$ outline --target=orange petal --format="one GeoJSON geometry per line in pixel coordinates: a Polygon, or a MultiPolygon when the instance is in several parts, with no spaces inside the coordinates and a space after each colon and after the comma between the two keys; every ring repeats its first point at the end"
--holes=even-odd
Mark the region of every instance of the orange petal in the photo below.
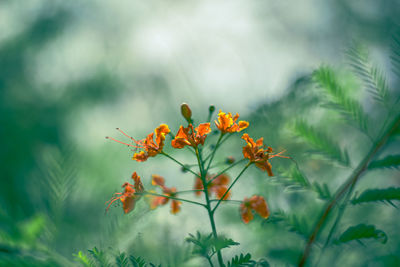
{"type": "Polygon", "coordinates": [[[220,175],[216,178],[214,179],[212,183],[216,185],[227,185],[229,183],[230,179],[228,175],[226,174],[222,174],[220,175]]]}
{"type": "Polygon", "coordinates": [[[195,130],[197,134],[197,135],[202,136],[207,134],[211,132],[210,123],[201,123],[195,130]]]}
{"type": "Polygon", "coordinates": [[[163,187],[165,186],[165,179],[161,176],[154,174],[152,176],[152,185],[163,187]]]}
{"type": "Polygon", "coordinates": [[[187,145],[191,145],[191,144],[188,139],[187,130],[182,127],[184,126],[180,126],[180,127],[175,137],[172,141],[171,143],[172,147],[180,149],[186,146],[187,145]]]}
{"type": "Polygon", "coordinates": [[[168,201],[168,198],[160,196],[153,196],[151,199],[150,204],[150,208],[153,209],[154,209],[161,205],[165,205],[168,201]]]}
{"type": "Polygon", "coordinates": [[[268,218],[270,214],[267,204],[265,200],[262,196],[254,196],[250,198],[250,200],[252,209],[253,209],[262,217],[266,219],[268,218]]]}
{"type": "Polygon", "coordinates": [[[253,152],[253,151],[250,146],[246,145],[248,146],[243,147],[242,152],[244,157],[247,158],[252,161],[255,159],[253,152]]]}
{"type": "Polygon", "coordinates": [[[129,196],[124,196],[120,198],[120,199],[123,204],[123,209],[125,214],[126,214],[133,210],[135,206],[135,196],[133,195],[129,196]]]}
{"type": "Polygon", "coordinates": [[[246,207],[245,203],[242,203],[240,206],[240,212],[242,220],[245,224],[249,223],[254,217],[254,216],[251,211],[252,210],[247,207],[246,207]]]}
{"type": "Polygon", "coordinates": [[[256,162],[256,164],[255,165],[262,170],[267,172],[268,174],[268,176],[274,176],[273,172],[272,171],[272,167],[270,163],[268,163],[270,162],[266,160],[264,161],[256,162]]]}
{"type": "Polygon", "coordinates": [[[176,200],[172,200],[171,203],[171,213],[174,214],[178,213],[180,210],[180,208],[181,202],[176,200]]]}
{"type": "MultiPolygon", "coordinates": [[[[196,190],[202,190],[204,188],[203,185],[202,180],[200,178],[196,177],[195,179],[195,183],[193,188],[196,190]]],[[[201,191],[195,191],[195,195],[199,196],[200,194],[201,196],[201,191]]]]}
{"type": "Polygon", "coordinates": [[[259,138],[256,142],[256,146],[259,147],[263,147],[263,137],[259,138]]]}
{"type": "MultiPolygon", "coordinates": [[[[223,186],[217,186],[213,188],[214,193],[215,192],[218,199],[221,199],[227,190],[227,187],[223,186]]],[[[231,194],[230,191],[225,195],[226,196],[222,199],[225,200],[229,199],[231,194]]]]}
{"type": "Polygon", "coordinates": [[[232,116],[230,112],[228,115],[220,110],[219,114],[218,115],[218,121],[215,121],[216,127],[222,131],[220,132],[226,132],[228,128],[232,126],[233,122],[232,116]]]}
{"type": "Polygon", "coordinates": [[[147,160],[149,156],[144,151],[140,151],[142,152],[136,153],[134,154],[132,158],[134,160],[138,162],[143,162],[147,160]]]}
{"type": "Polygon", "coordinates": [[[249,125],[249,122],[245,121],[239,121],[238,126],[239,124],[239,132],[242,130],[246,129],[249,125]]]}

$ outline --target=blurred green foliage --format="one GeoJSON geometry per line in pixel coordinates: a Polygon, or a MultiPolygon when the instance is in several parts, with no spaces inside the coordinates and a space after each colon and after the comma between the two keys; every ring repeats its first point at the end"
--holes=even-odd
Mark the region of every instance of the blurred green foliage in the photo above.
{"type": "MultiPolygon", "coordinates": [[[[146,262],[171,266],[200,266],[206,263],[201,259],[193,258],[191,248],[178,237],[172,223],[160,228],[156,222],[143,221],[148,213],[147,205],[138,205],[133,216],[111,213],[104,217],[104,204],[117,185],[103,180],[125,173],[116,168],[119,157],[110,162],[101,154],[106,150],[87,151],[79,146],[69,130],[81,114],[88,110],[123,100],[126,83],[101,63],[91,76],[65,83],[62,90],[51,85],[35,83],[30,71],[35,67],[33,58],[61,36],[85,14],[80,3],[65,5],[56,2],[42,1],[33,19],[18,33],[0,41],[0,156],[1,168],[0,191],[0,266],[68,266],[81,263],[87,266],[141,266],[146,262]],[[59,92],[57,97],[51,97],[54,91],[59,92]]],[[[326,38],[325,49],[331,51],[355,37],[386,55],[391,42],[395,52],[391,56],[391,67],[378,68],[365,48],[353,46],[347,52],[348,66],[335,68],[324,66],[313,73],[303,69],[287,78],[293,83],[281,98],[273,102],[260,100],[247,117],[251,124],[250,135],[257,137],[264,136],[266,143],[277,150],[286,149],[296,162],[273,158],[272,164],[277,177],[269,179],[262,173],[255,171],[248,174],[251,186],[267,198],[272,214],[268,222],[257,219],[247,228],[242,225],[237,214],[237,207],[225,206],[217,222],[218,229],[242,244],[226,257],[232,266],[252,261],[249,251],[255,259],[266,258],[272,266],[296,265],[306,241],[323,206],[366,153],[370,144],[379,134],[381,123],[398,112],[397,108],[385,108],[399,97],[400,74],[399,39],[392,40],[393,33],[399,30],[400,4],[396,1],[376,1],[368,5],[338,1],[329,1],[325,4],[332,19],[322,35],[315,34],[321,29],[299,29],[300,25],[289,25],[292,33],[301,40],[308,39],[311,48],[315,39],[326,38]]],[[[340,266],[400,266],[400,235],[398,231],[399,211],[386,203],[397,206],[399,186],[398,136],[391,138],[379,158],[369,165],[370,170],[357,186],[353,196],[347,197],[352,206],[341,202],[332,215],[314,249],[311,264],[317,266],[331,266],[333,260],[340,266]],[[344,214],[331,239],[333,242],[324,243],[341,209],[344,214]]],[[[134,86],[145,88],[164,101],[168,93],[167,74],[154,72],[150,76],[138,75],[134,86]]],[[[255,15],[264,19],[271,8],[267,2],[255,5],[255,15]]],[[[239,158],[241,149],[233,149],[228,152],[239,158]]],[[[277,19],[284,25],[289,22],[277,13],[277,19]]],[[[231,141],[234,146],[241,147],[242,143],[231,141]]],[[[269,26],[262,19],[259,26],[269,26]]],[[[227,155],[217,155],[222,162],[227,155]]]]}

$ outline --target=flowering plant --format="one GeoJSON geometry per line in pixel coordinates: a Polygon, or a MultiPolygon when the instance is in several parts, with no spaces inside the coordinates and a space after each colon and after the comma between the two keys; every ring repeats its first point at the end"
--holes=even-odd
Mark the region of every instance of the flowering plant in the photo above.
{"type": "Polygon", "coordinates": [[[209,154],[205,156],[206,139],[212,130],[210,121],[215,108],[210,106],[209,111],[208,122],[201,123],[195,128],[191,110],[187,104],[181,104],[181,112],[187,123],[186,127],[180,126],[176,135],[172,134],[168,125],[162,124],[142,140],[137,140],[118,128],[121,133],[131,141],[123,142],[111,137],[105,137],[126,146],[134,148],[135,152],[132,159],[138,162],[142,162],[159,155],[166,157],[182,167],[184,171],[193,174],[195,178],[193,190],[178,191],[175,187],[167,187],[164,177],[156,174],[152,175],[151,184],[161,189],[161,193],[151,190],[145,190],[140,178],[135,171],[132,176],[134,185],[127,182],[123,184],[124,191],[116,193],[107,203],[107,211],[113,203],[120,201],[124,212],[128,213],[134,210],[135,204],[144,195],[150,198],[150,208],[154,209],[171,202],[171,214],[179,213],[183,202],[203,207],[207,212],[212,232],[210,236],[202,238],[199,233],[197,237],[192,235],[187,240],[203,248],[201,255],[207,259],[210,265],[214,267],[212,256],[217,255],[218,266],[225,266],[221,250],[237,243],[230,239],[226,239],[218,235],[214,216],[219,206],[226,201],[236,202],[240,204],[239,211],[242,221],[246,224],[252,220],[255,212],[266,220],[269,216],[270,212],[263,196],[254,195],[241,201],[231,199],[231,189],[248,168],[253,164],[261,170],[266,172],[268,176],[273,176],[270,160],[275,157],[289,158],[282,155],[282,152],[274,154],[271,147],[265,148],[262,137],[255,142],[246,132],[241,137],[246,143],[242,149],[243,159],[236,162],[230,156],[226,162],[227,166],[216,174],[210,174],[215,154],[224,142],[230,137],[248,128],[250,124],[246,121],[238,121],[239,114],[233,115],[219,111],[215,124],[219,133],[219,138],[209,154]],[[163,150],[167,134],[172,136],[171,146],[176,149],[181,149],[185,148],[191,150],[197,162],[196,166],[184,164],[163,150]],[[231,183],[227,171],[231,168],[246,161],[245,165],[231,183]],[[182,193],[192,192],[197,196],[204,195],[204,201],[200,202],[182,198],[182,193]],[[192,170],[195,166],[199,170],[192,170]]]}

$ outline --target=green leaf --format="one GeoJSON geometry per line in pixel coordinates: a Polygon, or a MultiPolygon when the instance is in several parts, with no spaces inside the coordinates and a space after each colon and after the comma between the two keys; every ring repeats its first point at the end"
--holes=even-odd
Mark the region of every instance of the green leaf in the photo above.
{"type": "Polygon", "coordinates": [[[312,185],[312,189],[316,192],[318,193],[320,199],[325,200],[331,199],[331,194],[328,185],[325,183],[324,182],[321,186],[319,183],[315,182],[312,185]]]}
{"type": "Polygon", "coordinates": [[[360,196],[353,199],[351,201],[352,204],[358,204],[368,202],[381,201],[385,202],[385,201],[393,205],[391,201],[396,200],[400,200],[400,188],[396,188],[390,187],[392,188],[382,189],[370,189],[363,192],[360,196]]]}
{"type": "Polygon", "coordinates": [[[304,238],[307,238],[309,234],[310,230],[310,228],[306,220],[306,219],[299,217],[295,214],[291,214],[289,215],[282,211],[278,211],[273,213],[265,223],[282,223],[290,232],[294,232],[298,234],[304,238]]]}
{"type": "Polygon", "coordinates": [[[232,246],[240,245],[240,243],[236,242],[229,238],[227,238],[223,236],[219,236],[216,240],[215,238],[211,239],[211,245],[213,245],[216,251],[221,250],[225,248],[228,248],[232,246]]]}
{"type": "Polygon", "coordinates": [[[111,265],[107,260],[105,253],[102,251],[97,249],[97,247],[95,247],[91,250],[88,250],[88,251],[92,258],[96,260],[99,264],[100,266],[104,267],[111,266],[111,265]]]}
{"type": "Polygon", "coordinates": [[[73,254],[73,257],[74,255],[76,261],[80,262],[83,266],[88,267],[96,267],[96,266],[90,258],[85,254],[81,251],[79,251],[78,254],[73,254]]]}
{"type": "Polygon", "coordinates": [[[361,78],[365,85],[368,91],[376,101],[380,102],[383,105],[388,108],[390,104],[390,97],[389,92],[390,90],[385,77],[382,71],[378,67],[371,64],[369,58],[368,51],[363,46],[359,45],[353,45],[348,49],[347,54],[350,61],[350,65],[355,73],[361,78]]]}
{"type": "Polygon", "coordinates": [[[194,250],[193,251],[194,254],[197,254],[203,256],[207,258],[211,257],[216,252],[225,248],[229,248],[231,246],[239,245],[239,243],[232,240],[232,239],[224,237],[225,236],[219,236],[216,240],[212,235],[212,234],[203,235],[199,232],[197,232],[196,235],[190,234],[189,235],[186,239],[187,242],[192,243],[196,246],[194,250]]]}
{"type": "Polygon", "coordinates": [[[335,74],[333,70],[329,67],[323,66],[316,70],[313,74],[313,79],[316,84],[327,92],[330,97],[330,103],[329,107],[336,109],[345,119],[349,121],[353,121],[357,123],[358,128],[367,133],[368,127],[368,121],[369,119],[367,115],[364,111],[360,103],[353,99],[352,99],[345,94],[345,89],[339,84],[338,79],[335,74]]]}
{"type": "Polygon", "coordinates": [[[134,257],[132,254],[129,258],[131,263],[132,263],[133,267],[145,267],[146,265],[146,261],[142,258],[140,256],[138,257],[134,257]]]}
{"type": "Polygon", "coordinates": [[[249,266],[253,266],[255,265],[255,261],[251,260],[251,255],[252,254],[248,253],[245,255],[243,255],[242,252],[239,256],[237,255],[232,258],[230,262],[229,260],[227,266],[230,267],[236,267],[249,266]]]}
{"type": "Polygon", "coordinates": [[[116,263],[118,267],[129,267],[129,261],[127,257],[125,252],[120,252],[116,257],[116,263]]]}
{"type": "Polygon", "coordinates": [[[400,33],[396,33],[398,34],[393,35],[391,45],[391,55],[390,57],[393,69],[393,72],[400,77],[400,33]]]}
{"type": "Polygon", "coordinates": [[[331,160],[331,159],[335,160],[341,164],[346,166],[349,164],[349,160],[348,156],[347,151],[342,152],[339,145],[336,143],[325,133],[308,124],[303,120],[297,120],[294,126],[294,131],[297,135],[301,137],[311,145],[315,149],[327,158],[331,160]]]}
{"type": "Polygon", "coordinates": [[[400,166],[400,155],[390,155],[381,160],[377,160],[370,163],[368,167],[369,169],[384,168],[394,168],[398,169],[400,166]]]}
{"type": "Polygon", "coordinates": [[[377,240],[384,244],[386,243],[388,238],[386,234],[381,230],[376,229],[375,226],[371,225],[359,224],[360,225],[353,226],[348,228],[339,238],[337,242],[338,244],[339,242],[344,243],[349,242],[355,240],[372,238],[377,240]]]}

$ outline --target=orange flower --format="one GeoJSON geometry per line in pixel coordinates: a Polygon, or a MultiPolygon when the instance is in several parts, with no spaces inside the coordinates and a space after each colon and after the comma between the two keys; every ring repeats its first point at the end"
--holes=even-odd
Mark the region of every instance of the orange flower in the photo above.
{"type": "Polygon", "coordinates": [[[106,209],[107,212],[111,205],[111,204],[118,200],[122,201],[124,213],[128,213],[134,209],[136,201],[140,199],[141,195],[134,194],[136,193],[140,193],[144,191],[144,187],[139,177],[135,171],[132,175],[132,179],[134,180],[134,185],[130,184],[131,183],[125,182],[121,187],[125,189],[123,193],[115,193],[113,197],[108,201],[107,200],[108,205],[106,209]]]}
{"type": "Polygon", "coordinates": [[[208,133],[210,133],[211,132],[210,123],[201,123],[198,127],[194,129],[192,124],[189,124],[189,126],[185,128],[182,126],[180,126],[179,130],[171,144],[174,148],[178,148],[179,149],[183,148],[187,145],[189,146],[196,147],[200,144],[203,145],[208,133]]]}
{"type": "Polygon", "coordinates": [[[146,161],[149,157],[153,157],[162,152],[163,147],[164,145],[165,137],[170,131],[169,127],[165,124],[161,124],[160,126],[155,129],[154,133],[151,133],[143,140],[136,140],[118,128],[117,128],[122,134],[131,139],[134,144],[125,143],[115,139],[111,137],[106,137],[106,138],[128,146],[137,149],[142,150],[138,153],[135,153],[132,159],[141,162],[146,161]],[[155,141],[154,139],[154,135],[155,133],[155,141]]]}
{"type": "MultiPolygon", "coordinates": [[[[227,190],[227,186],[229,183],[229,176],[225,174],[221,174],[210,183],[208,185],[208,191],[209,193],[214,192],[218,199],[222,198],[225,193],[227,190]]],[[[194,187],[195,190],[203,190],[204,188],[202,181],[199,177],[196,177],[194,187]]],[[[206,178],[207,182],[213,179],[215,176],[211,175],[211,176],[207,175],[206,178]]],[[[225,195],[224,200],[229,199],[230,195],[230,191],[225,195]]],[[[194,193],[198,196],[201,195],[202,191],[197,191],[194,193]]]]}
{"type": "Polygon", "coordinates": [[[256,142],[246,133],[241,137],[248,143],[243,149],[243,156],[248,159],[252,162],[254,162],[256,166],[262,170],[267,172],[269,176],[273,176],[272,168],[270,163],[268,160],[274,157],[289,158],[281,155],[285,151],[275,154],[271,154],[273,150],[269,146],[265,151],[263,143],[263,138],[258,139],[256,142]]]}
{"type": "Polygon", "coordinates": [[[239,121],[238,125],[236,122],[239,117],[239,114],[236,114],[233,118],[231,113],[229,111],[228,115],[220,110],[218,115],[218,119],[214,122],[219,130],[223,133],[230,133],[239,132],[244,129],[246,129],[249,125],[250,124],[246,121],[239,121]]]}
{"type": "Polygon", "coordinates": [[[257,212],[260,216],[266,219],[269,217],[269,210],[266,202],[264,198],[261,196],[253,195],[250,199],[246,198],[244,200],[240,206],[240,212],[243,222],[247,224],[249,222],[254,218],[253,211],[253,210],[257,212]]]}
{"type": "MultiPolygon", "coordinates": [[[[169,197],[175,197],[177,195],[176,193],[176,189],[175,187],[169,188],[165,186],[165,179],[162,177],[158,175],[152,175],[152,185],[159,186],[162,190],[163,194],[167,196],[169,196],[167,197],[161,196],[152,196],[150,202],[150,208],[153,209],[157,208],[159,206],[167,204],[169,200],[169,197]]],[[[171,199],[171,213],[174,214],[179,213],[180,209],[181,202],[177,200],[171,199]]]]}

